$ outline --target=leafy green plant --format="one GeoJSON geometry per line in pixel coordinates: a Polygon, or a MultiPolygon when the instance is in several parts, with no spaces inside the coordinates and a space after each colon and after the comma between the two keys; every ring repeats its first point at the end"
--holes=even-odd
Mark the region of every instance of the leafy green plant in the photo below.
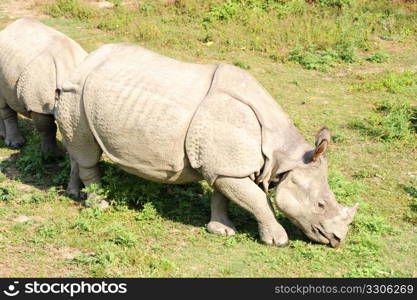
{"type": "Polygon", "coordinates": [[[22,172],[26,174],[41,174],[45,172],[44,163],[40,146],[41,141],[40,134],[34,129],[30,130],[28,135],[26,135],[27,141],[25,145],[22,149],[20,155],[16,160],[16,165],[18,169],[22,172]]]}
{"type": "Polygon", "coordinates": [[[113,13],[107,15],[105,18],[101,18],[101,19],[97,26],[100,29],[108,31],[115,31],[119,29],[123,29],[128,27],[132,22],[133,21],[135,16],[133,11],[123,6],[119,5],[120,6],[116,6],[113,13]]]}
{"type": "Polygon", "coordinates": [[[352,85],[353,90],[360,91],[383,91],[388,92],[394,94],[404,93],[408,89],[413,88],[412,92],[416,93],[415,92],[415,88],[417,87],[417,72],[413,71],[397,72],[389,71],[391,72],[385,72],[375,75],[378,77],[370,81],[368,80],[352,85]]]}
{"type": "Polygon", "coordinates": [[[376,63],[382,63],[386,61],[390,58],[390,55],[383,51],[377,51],[366,59],[368,61],[376,63]]]}
{"type": "Polygon", "coordinates": [[[293,61],[298,63],[307,69],[312,69],[316,70],[325,71],[330,67],[332,67],[341,62],[352,63],[356,61],[355,49],[350,43],[346,42],[337,42],[333,48],[324,49],[320,49],[314,45],[304,48],[298,45],[289,53],[288,58],[289,61],[293,61]]]}
{"type": "Polygon", "coordinates": [[[9,202],[13,200],[17,197],[18,192],[16,188],[16,187],[11,184],[1,184],[0,187],[0,201],[7,202],[9,202]]]}
{"type": "Polygon", "coordinates": [[[79,0],[56,0],[54,3],[47,5],[45,9],[51,16],[56,17],[73,17],[79,20],[84,21],[89,21],[98,15],[98,11],[91,6],[79,0]]]}
{"type": "Polygon", "coordinates": [[[360,120],[356,120],[350,123],[352,127],[360,130],[365,135],[378,140],[387,142],[400,141],[412,144],[416,144],[417,128],[417,107],[405,103],[389,101],[384,101],[376,107],[375,113],[369,115],[368,119],[360,120]]]}
{"type": "Polygon", "coordinates": [[[298,63],[307,69],[312,70],[318,70],[325,71],[330,67],[335,65],[335,62],[337,58],[337,54],[335,52],[327,50],[318,50],[313,46],[308,47],[307,49],[303,49],[299,44],[289,53],[288,60],[293,61],[298,63]]]}
{"type": "Polygon", "coordinates": [[[232,64],[238,67],[246,70],[250,69],[250,66],[249,65],[239,61],[236,61],[232,64]]]}
{"type": "Polygon", "coordinates": [[[156,209],[154,207],[152,203],[149,202],[144,204],[142,209],[137,215],[135,218],[138,222],[139,221],[153,220],[156,219],[158,217],[158,213],[156,209]]]}
{"type": "Polygon", "coordinates": [[[213,7],[208,13],[206,13],[204,20],[207,22],[211,22],[215,20],[227,21],[233,18],[236,14],[239,8],[238,6],[238,2],[236,1],[228,0],[220,5],[220,6],[213,7]]]}
{"type": "Polygon", "coordinates": [[[136,237],[130,232],[123,228],[122,226],[118,225],[114,225],[108,228],[108,232],[112,235],[109,240],[111,242],[117,245],[127,247],[131,247],[136,245],[138,241],[136,237]]]}
{"type": "Polygon", "coordinates": [[[51,223],[49,223],[42,226],[36,230],[37,235],[41,237],[42,238],[52,238],[62,232],[62,230],[57,224],[51,223]]]}
{"type": "Polygon", "coordinates": [[[351,4],[351,0],[306,0],[311,3],[312,2],[319,4],[320,6],[327,7],[334,7],[341,8],[347,6],[348,6],[351,4]]]}

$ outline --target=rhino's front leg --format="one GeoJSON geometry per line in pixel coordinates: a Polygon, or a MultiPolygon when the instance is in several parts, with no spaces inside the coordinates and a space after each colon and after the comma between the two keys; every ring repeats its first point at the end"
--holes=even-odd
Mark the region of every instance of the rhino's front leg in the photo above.
{"type": "Polygon", "coordinates": [[[259,231],[261,240],[268,245],[285,246],[288,244],[288,237],[284,228],[278,223],[272,210],[268,202],[266,195],[253,181],[248,178],[241,178],[219,177],[215,183],[215,188],[222,192],[225,196],[253,214],[258,222],[259,231]]]}
{"type": "Polygon", "coordinates": [[[229,200],[225,197],[218,191],[214,191],[214,192],[211,198],[211,219],[207,227],[208,231],[214,234],[230,236],[235,234],[235,228],[233,224],[230,220],[227,213],[228,209],[228,204],[229,200]]]}
{"type": "Polygon", "coordinates": [[[56,138],[57,127],[55,123],[53,115],[40,114],[40,113],[31,112],[31,117],[37,130],[42,134],[42,142],[41,147],[43,154],[47,157],[62,157],[63,154],[61,150],[59,149],[56,138]]]}
{"type": "Polygon", "coordinates": [[[5,137],[5,145],[13,149],[17,149],[22,147],[25,142],[25,138],[21,134],[18,128],[17,119],[17,113],[10,108],[2,97],[0,95],[0,118],[4,121],[5,137]]]}

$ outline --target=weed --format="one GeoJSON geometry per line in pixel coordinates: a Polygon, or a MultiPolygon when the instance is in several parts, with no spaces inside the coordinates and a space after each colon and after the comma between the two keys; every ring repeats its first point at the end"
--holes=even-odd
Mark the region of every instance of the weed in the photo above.
{"type": "Polygon", "coordinates": [[[10,184],[1,184],[0,187],[0,201],[5,202],[10,202],[16,198],[18,193],[18,191],[16,187],[14,185],[10,184]]]}
{"type": "Polygon", "coordinates": [[[52,17],[73,17],[81,21],[90,21],[93,17],[97,16],[98,12],[92,7],[79,0],[57,0],[52,4],[46,5],[45,11],[49,13],[52,17]]]}
{"type": "Polygon", "coordinates": [[[347,40],[340,40],[342,41],[337,41],[335,45],[333,47],[334,51],[337,53],[337,57],[339,61],[339,62],[352,63],[356,62],[357,60],[355,47],[351,41],[347,40]]]}
{"type": "Polygon", "coordinates": [[[37,204],[45,201],[46,198],[45,193],[41,192],[36,192],[32,194],[27,194],[23,195],[20,201],[20,203],[24,203],[29,204],[33,203],[34,205],[35,203],[37,204]]]}
{"type": "Polygon", "coordinates": [[[394,72],[384,72],[376,75],[380,78],[375,78],[374,80],[362,82],[358,84],[354,84],[352,87],[353,90],[358,91],[365,91],[363,92],[372,91],[385,91],[394,94],[405,93],[407,89],[414,88],[411,92],[415,93],[415,89],[417,86],[417,72],[413,71],[398,72],[394,72]]]}
{"type": "Polygon", "coordinates": [[[399,103],[391,101],[384,101],[377,106],[375,112],[369,115],[367,119],[361,120],[355,120],[350,124],[354,128],[359,129],[362,134],[381,141],[388,142],[400,141],[406,143],[415,144],[417,131],[417,107],[412,106],[409,104],[399,102],[399,103]]]}
{"type": "Polygon", "coordinates": [[[43,158],[40,149],[40,145],[41,141],[40,134],[33,128],[26,137],[27,141],[25,145],[22,149],[20,154],[16,160],[16,165],[18,169],[22,172],[26,174],[34,175],[36,174],[43,175],[45,171],[45,167],[43,158]]]}
{"type": "Polygon", "coordinates": [[[58,162],[58,170],[59,170],[58,174],[54,174],[53,178],[52,180],[54,185],[57,185],[64,186],[69,182],[70,166],[70,160],[68,155],[66,155],[64,159],[64,160],[58,162]]]}
{"type": "Polygon", "coordinates": [[[204,21],[209,22],[213,22],[213,20],[227,21],[231,19],[235,16],[239,9],[237,1],[233,1],[229,0],[220,5],[220,6],[213,7],[209,12],[207,12],[204,18],[204,21]]]}
{"type": "MultiPolygon", "coordinates": [[[[373,1],[339,0],[322,0],[314,1],[317,5],[311,6],[304,0],[273,1],[267,0],[230,0],[221,2],[217,1],[176,1],[174,5],[166,5],[160,1],[141,1],[136,4],[126,4],[121,1],[114,1],[114,8],[109,10],[101,10],[79,0],[58,0],[44,7],[46,12],[54,17],[71,17],[85,22],[92,26],[117,33],[134,41],[149,41],[154,45],[168,45],[177,50],[194,47],[201,37],[209,35],[217,42],[212,51],[219,53],[233,52],[244,48],[261,54],[270,52],[273,58],[283,57],[288,53],[276,45],[300,46],[303,53],[299,55],[292,54],[291,59],[299,62],[308,69],[325,69],[337,62],[345,62],[350,63],[356,61],[356,48],[367,50],[379,47],[372,42],[374,35],[398,37],[402,39],[415,37],[417,30],[414,25],[413,12],[406,13],[398,8],[398,4],[389,0],[373,1]]],[[[407,8],[412,5],[400,4],[407,8]]]]}
{"type": "Polygon", "coordinates": [[[386,52],[382,51],[377,51],[366,59],[368,61],[378,63],[382,63],[387,61],[390,57],[386,52]]]}
{"type": "Polygon", "coordinates": [[[344,273],[344,277],[357,277],[372,278],[387,277],[391,277],[391,272],[387,267],[380,264],[376,265],[372,264],[364,264],[364,266],[356,267],[351,271],[345,274],[344,273]]]}
{"type": "Polygon", "coordinates": [[[120,6],[120,5],[115,7],[114,12],[113,14],[108,14],[108,16],[104,18],[101,19],[97,26],[100,29],[110,31],[115,31],[119,29],[127,28],[129,24],[131,24],[134,19],[134,13],[129,9],[123,6],[120,6]]]}
{"type": "Polygon", "coordinates": [[[337,54],[332,51],[324,50],[318,50],[313,46],[307,47],[309,48],[303,49],[299,44],[289,53],[288,60],[293,61],[298,63],[307,69],[320,70],[325,71],[330,67],[335,65],[335,61],[337,58],[337,54]]]}
{"type": "Polygon", "coordinates": [[[84,204],[88,207],[94,208],[98,206],[100,202],[101,201],[107,198],[107,192],[101,186],[101,185],[94,183],[82,189],[82,192],[86,193],[88,196],[84,204]]]}
{"type": "Polygon", "coordinates": [[[7,176],[0,172],[0,183],[1,183],[7,180],[7,176]]]}
{"type": "Polygon", "coordinates": [[[153,220],[157,218],[158,218],[158,214],[152,203],[149,202],[144,204],[142,209],[137,215],[135,218],[137,221],[142,221],[153,220]]]}
{"type": "Polygon", "coordinates": [[[90,219],[86,219],[82,217],[78,216],[75,222],[72,227],[74,229],[76,229],[82,232],[92,232],[93,230],[93,226],[94,222],[90,219]]]}
{"type": "Polygon", "coordinates": [[[341,62],[352,63],[356,61],[356,56],[354,47],[350,43],[346,42],[337,42],[333,48],[321,49],[314,45],[304,48],[298,45],[289,53],[288,60],[296,62],[303,66],[304,68],[325,71],[330,67],[332,67],[341,62]]]}
{"type": "Polygon", "coordinates": [[[103,186],[107,193],[107,198],[116,204],[132,205],[136,207],[140,207],[149,202],[157,201],[159,197],[160,185],[148,182],[137,177],[129,174],[117,167],[106,163],[101,164],[105,170],[102,178],[103,186]]]}
{"type": "Polygon", "coordinates": [[[106,230],[113,236],[108,240],[111,242],[117,245],[127,247],[131,247],[136,245],[138,241],[136,237],[130,232],[126,230],[126,229],[119,225],[114,225],[110,227],[106,230]]]}
{"type": "Polygon", "coordinates": [[[341,143],[345,141],[346,141],[347,137],[347,136],[344,132],[338,131],[340,132],[333,133],[332,136],[332,141],[336,143],[341,143]]]}
{"type": "Polygon", "coordinates": [[[232,64],[238,67],[246,70],[250,69],[250,66],[249,65],[239,61],[236,61],[232,64]]]}
{"type": "Polygon", "coordinates": [[[351,0],[311,0],[307,2],[313,2],[319,4],[320,6],[327,7],[334,7],[341,8],[347,6],[348,6],[351,4],[351,0]]]}
{"type": "Polygon", "coordinates": [[[59,228],[56,224],[52,223],[48,223],[38,228],[36,232],[39,237],[44,238],[52,238],[56,236],[62,232],[61,228],[59,228]]]}
{"type": "Polygon", "coordinates": [[[144,262],[148,265],[151,270],[154,270],[160,272],[160,271],[171,272],[176,271],[177,267],[174,263],[169,260],[164,258],[160,258],[154,255],[149,255],[145,257],[144,262]]]}
{"type": "Polygon", "coordinates": [[[390,234],[394,233],[394,230],[392,226],[386,223],[385,219],[381,216],[377,215],[373,215],[369,212],[361,214],[355,219],[355,223],[354,226],[356,229],[363,230],[371,234],[378,235],[390,234]]]}

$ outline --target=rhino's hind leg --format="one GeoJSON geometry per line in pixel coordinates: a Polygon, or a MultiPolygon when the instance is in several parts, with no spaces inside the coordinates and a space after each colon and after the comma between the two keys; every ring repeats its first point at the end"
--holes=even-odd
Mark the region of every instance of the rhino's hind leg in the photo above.
{"type": "Polygon", "coordinates": [[[41,148],[43,153],[46,158],[51,157],[62,157],[63,155],[61,149],[59,149],[56,138],[57,127],[55,123],[53,115],[40,114],[40,113],[31,112],[31,117],[37,130],[42,134],[42,141],[41,148]]]}
{"type": "Polygon", "coordinates": [[[211,220],[207,226],[207,230],[211,233],[215,234],[220,235],[230,236],[235,234],[235,228],[233,224],[230,220],[227,213],[228,209],[228,204],[229,200],[225,197],[218,191],[214,191],[214,192],[211,198],[211,220]]]}
{"type": "MultiPolygon", "coordinates": [[[[98,164],[102,153],[101,149],[90,132],[86,130],[81,133],[74,136],[71,144],[66,143],[64,137],[64,143],[70,155],[71,161],[71,176],[69,184],[67,188],[67,193],[81,200],[83,193],[79,192],[83,183],[87,188],[94,184],[99,188],[101,183],[101,176],[98,164]]],[[[87,198],[85,202],[85,206],[96,207],[103,209],[109,206],[108,202],[104,198],[93,190],[87,194],[87,198]]]]}
{"type": "Polygon", "coordinates": [[[10,108],[2,97],[0,95],[0,118],[4,121],[5,137],[5,145],[13,149],[17,149],[23,146],[25,142],[25,138],[21,134],[18,128],[17,119],[17,113],[10,108]]]}
{"type": "Polygon", "coordinates": [[[277,221],[272,209],[269,204],[266,195],[253,181],[247,178],[218,177],[215,182],[215,188],[220,191],[225,196],[253,214],[255,217],[258,223],[260,238],[263,242],[269,245],[284,246],[288,244],[288,237],[285,230],[277,221]]]}
{"type": "Polygon", "coordinates": [[[70,180],[67,187],[66,192],[69,197],[76,199],[80,199],[80,191],[82,184],[79,174],[79,168],[78,164],[73,157],[70,156],[71,169],[70,174],[70,180]]]}
{"type": "Polygon", "coordinates": [[[6,135],[4,122],[0,117],[0,139],[5,139],[6,135]]]}

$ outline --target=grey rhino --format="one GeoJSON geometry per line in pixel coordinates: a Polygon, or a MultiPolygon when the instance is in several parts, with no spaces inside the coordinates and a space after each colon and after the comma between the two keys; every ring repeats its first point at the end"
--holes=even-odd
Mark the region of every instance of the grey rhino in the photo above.
{"type": "Polygon", "coordinates": [[[4,137],[6,146],[13,148],[20,148],[26,141],[19,131],[17,123],[17,112],[25,116],[33,119],[35,127],[42,133],[42,150],[49,155],[61,155],[56,142],[56,126],[54,122],[53,113],[55,98],[55,93],[57,86],[74,66],[83,60],[87,54],[78,44],[61,33],[35,20],[27,18],[22,18],[10,24],[0,33],[0,136],[4,137]]]}
{"type": "Polygon", "coordinates": [[[323,128],[317,135],[315,148],[311,147],[299,133],[287,115],[263,87],[245,71],[227,64],[211,65],[184,63],[129,44],[108,44],[91,53],[68,78],[61,88],[61,94],[56,104],[55,117],[71,159],[71,178],[67,189],[70,194],[77,195],[82,180],[85,185],[101,182],[97,164],[102,153],[126,171],[146,179],[158,182],[180,184],[205,179],[215,188],[211,200],[211,219],[207,227],[208,231],[215,234],[230,235],[235,234],[235,227],[228,217],[227,206],[230,199],[254,215],[259,225],[260,238],[265,244],[281,246],[288,244],[288,234],[277,221],[266,194],[271,183],[277,185],[275,203],[311,240],[337,247],[346,234],[357,207],[347,208],[338,203],[327,182],[327,160],[324,154],[330,138],[329,129],[323,128]]]}

